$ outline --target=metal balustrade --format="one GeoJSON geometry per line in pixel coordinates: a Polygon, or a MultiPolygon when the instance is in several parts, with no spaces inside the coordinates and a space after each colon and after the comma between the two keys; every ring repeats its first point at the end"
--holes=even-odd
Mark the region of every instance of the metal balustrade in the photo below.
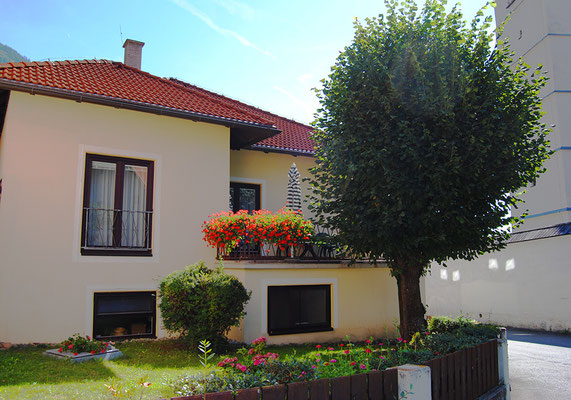
{"type": "Polygon", "coordinates": [[[151,226],[153,211],[138,211],[114,209],[90,208],[83,208],[83,222],[82,249],[118,249],[151,250],[151,226]]]}

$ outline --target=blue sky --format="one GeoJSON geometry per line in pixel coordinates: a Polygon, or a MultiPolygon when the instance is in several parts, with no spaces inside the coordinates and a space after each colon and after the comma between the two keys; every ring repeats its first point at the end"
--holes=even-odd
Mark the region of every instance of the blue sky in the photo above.
{"type": "MultiPolygon", "coordinates": [[[[128,38],[146,42],[143,50],[142,69],[157,76],[177,78],[293,119],[306,123],[311,121],[318,104],[312,88],[318,86],[321,79],[326,77],[338,54],[353,38],[353,18],[363,19],[385,12],[384,1],[375,0],[139,0],[0,0],[0,42],[8,45],[32,60],[93,59],[123,60],[123,41],[128,38]]],[[[485,4],[486,0],[464,0],[459,2],[465,16],[470,20],[479,8],[485,4]]],[[[421,5],[424,0],[415,0],[421,5]]]]}

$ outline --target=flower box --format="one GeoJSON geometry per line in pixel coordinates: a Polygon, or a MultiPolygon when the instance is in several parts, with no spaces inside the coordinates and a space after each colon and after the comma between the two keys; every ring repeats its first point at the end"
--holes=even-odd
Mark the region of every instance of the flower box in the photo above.
{"type": "Polygon", "coordinates": [[[103,352],[93,354],[88,352],[84,352],[76,354],[69,352],[60,352],[59,349],[52,349],[48,350],[43,353],[46,356],[61,359],[69,359],[73,363],[79,363],[94,359],[101,360],[111,360],[122,356],[124,354],[112,345],[108,345],[107,350],[103,352]]]}

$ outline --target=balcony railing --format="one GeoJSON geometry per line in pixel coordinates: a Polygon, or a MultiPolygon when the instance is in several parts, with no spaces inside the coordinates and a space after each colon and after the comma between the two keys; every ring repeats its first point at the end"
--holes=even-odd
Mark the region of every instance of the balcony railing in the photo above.
{"type": "Polygon", "coordinates": [[[346,253],[338,249],[334,242],[334,234],[329,229],[314,225],[314,233],[309,240],[297,246],[291,247],[281,247],[272,243],[252,244],[242,240],[236,248],[227,253],[218,248],[217,257],[227,260],[259,260],[263,261],[280,260],[327,261],[337,261],[347,259],[346,253]]]}
{"type": "Polygon", "coordinates": [[[83,219],[82,250],[136,250],[151,251],[151,233],[152,211],[138,211],[111,209],[92,208],[83,208],[83,219]]]}

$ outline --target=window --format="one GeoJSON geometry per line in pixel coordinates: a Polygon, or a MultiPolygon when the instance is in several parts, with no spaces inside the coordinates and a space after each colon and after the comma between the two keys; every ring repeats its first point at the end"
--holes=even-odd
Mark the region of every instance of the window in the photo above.
{"type": "Polygon", "coordinates": [[[268,334],[272,335],[298,333],[310,332],[327,331],[332,330],[331,323],[331,285],[299,285],[297,286],[268,286],[268,334]]]}
{"type": "Polygon", "coordinates": [[[110,293],[94,293],[94,308],[93,337],[97,339],[114,338],[122,337],[123,338],[152,338],[156,337],[156,292],[114,292],[110,293]]]}
{"type": "Polygon", "coordinates": [[[152,193],[153,185],[153,171],[154,165],[151,161],[87,154],[86,159],[81,247],[81,254],[86,255],[124,255],[151,256],[152,193]]]}
{"type": "Polygon", "coordinates": [[[250,212],[260,209],[260,185],[255,184],[251,184],[231,182],[230,185],[229,207],[231,211],[236,212],[240,210],[246,210],[250,212]]]}

